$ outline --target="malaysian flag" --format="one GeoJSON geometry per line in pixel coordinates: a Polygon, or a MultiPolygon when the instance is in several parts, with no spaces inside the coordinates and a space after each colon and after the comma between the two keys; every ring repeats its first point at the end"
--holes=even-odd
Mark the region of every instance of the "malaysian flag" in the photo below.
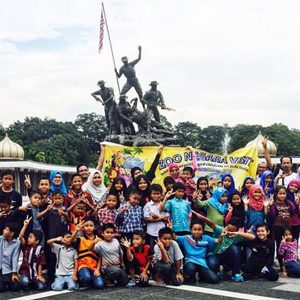
{"type": "Polygon", "coordinates": [[[103,7],[101,11],[100,26],[99,42],[99,52],[100,54],[102,47],[103,49],[103,45],[104,31],[104,26],[105,24],[103,12],[103,7]]]}

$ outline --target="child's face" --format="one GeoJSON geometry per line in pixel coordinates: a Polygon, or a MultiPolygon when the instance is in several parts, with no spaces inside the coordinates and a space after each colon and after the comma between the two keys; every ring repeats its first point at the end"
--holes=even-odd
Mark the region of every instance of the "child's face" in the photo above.
{"type": "Polygon", "coordinates": [[[63,201],[63,196],[60,194],[56,194],[52,196],[52,202],[53,202],[56,207],[57,205],[57,207],[62,205],[63,201]]]}
{"type": "Polygon", "coordinates": [[[131,206],[135,206],[139,204],[140,200],[141,197],[139,195],[135,194],[131,194],[129,198],[129,202],[131,206]]]}
{"type": "Polygon", "coordinates": [[[87,221],[84,223],[83,230],[84,232],[89,235],[93,234],[95,229],[95,225],[93,221],[87,221]]]}
{"type": "Polygon", "coordinates": [[[169,248],[171,245],[172,239],[172,235],[170,234],[163,234],[160,239],[160,240],[163,244],[165,248],[169,248]]]}
{"type": "Polygon", "coordinates": [[[179,198],[177,199],[182,199],[185,193],[185,190],[183,189],[178,189],[175,191],[174,192],[175,197],[179,198]]]}
{"type": "Polygon", "coordinates": [[[7,227],[6,226],[3,230],[3,237],[6,237],[4,238],[9,239],[13,237],[14,233],[7,227]]]}
{"type": "Polygon", "coordinates": [[[272,176],[270,175],[268,175],[265,180],[265,184],[266,184],[270,185],[272,182],[272,176]]]}
{"type": "Polygon", "coordinates": [[[278,193],[277,194],[277,200],[280,202],[284,202],[286,199],[286,190],[284,189],[279,189],[278,193]]]}
{"type": "Polygon", "coordinates": [[[261,190],[260,189],[256,189],[258,190],[255,190],[253,194],[253,198],[256,200],[259,200],[261,198],[262,194],[261,190]]]}
{"type": "Polygon", "coordinates": [[[134,234],[133,237],[132,243],[134,247],[138,247],[144,244],[145,244],[145,240],[144,239],[143,240],[141,236],[137,235],[134,234]]]}
{"type": "Polygon", "coordinates": [[[35,193],[36,194],[34,194],[30,197],[30,201],[32,205],[32,206],[37,207],[39,207],[41,205],[42,201],[42,199],[40,195],[35,193]]]}
{"type": "Polygon", "coordinates": [[[115,234],[115,230],[111,228],[107,228],[102,234],[103,237],[105,241],[109,242],[112,241],[113,237],[114,239],[115,234]]]}
{"type": "Polygon", "coordinates": [[[38,188],[41,193],[45,195],[48,194],[48,193],[50,189],[50,184],[49,180],[45,179],[41,179],[43,180],[40,180],[38,187],[38,188]]]}
{"type": "Polygon", "coordinates": [[[219,202],[222,203],[222,204],[227,202],[228,196],[226,192],[224,193],[223,194],[220,199],[219,202]]]}
{"type": "Polygon", "coordinates": [[[245,183],[245,187],[247,190],[251,190],[250,189],[253,184],[253,182],[249,179],[248,180],[247,179],[245,183]]]}
{"type": "Polygon", "coordinates": [[[194,239],[198,240],[201,239],[201,238],[203,234],[204,230],[203,226],[200,224],[194,224],[191,229],[191,233],[194,239]]]}
{"type": "Polygon", "coordinates": [[[101,185],[102,181],[101,175],[99,173],[95,173],[92,180],[93,185],[97,186],[97,187],[101,185]]]}
{"type": "Polygon", "coordinates": [[[63,237],[63,240],[62,241],[63,245],[68,246],[72,245],[71,244],[71,239],[72,235],[68,233],[69,234],[65,234],[63,237]]]}
{"type": "Polygon", "coordinates": [[[256,234],[259,239],[264,241],[265,240],[266,240],[269,233],[269,231],[264,227],[258,227],[256,231],[256,234]]]}
{"type": "Polygon", "coordinates": [[[122,191],[123,190],[123,186],[122,182],[119,181],[115,183],[115,189],[118,191],[122,191]]]}
{"type": "Polygon", "coordinates": [[[241,199],[239,195],[233,195],[232,198],[232,202],[231,200],[232,205],[237,206],[241,203],[241,199]]]}
{"type": "Polygon", "coordinates": [[[75,176],[72,181],[72,188],[75,190],[80,190],[83,184],[82,178],[79,176],[75,176]]]}
{"type": "Polygon", "coordinates": [[[9,213],[11,209],[11,205],[7,203],[0,203],[0,212],[4,212],[4,214],[8,214],[9,213]]]}
{"type": "Polygon", "coordinates": [[[56,174],[54,178],[53,179],[53,183],[52,181],[53,185],[58,186],[62,183],[62,176],[60,174],[56,174]]]}
{"type": "Polygon", "coordinates": [[[182,172],[182,177],[186,179],[190,179],[192,176],[190,172],[185,170],[185,171],[182,172]]]}
{"type": "Polygon", "coordinates": [[[223,187],[227,189],[228,188],[231,186],[231,178],[228,176],[226,176],[223,182],[223,187]]]}
{"type": "Polygon", "coordinates": [[[142,171],[138,169],[136,170],[135,171],[133,175],[133,176],[135,180],[138,176],[142,175],[142,171]]]}
{"type": "Polygon", "coordinates": [[[2,179],[3,186],[6,188],[11,188],[13,186],[14,180],[12,175],[4,175],[2,179]]]}
{"type": "Polygon", "coordinates": [[[179,169],[178,167],[173,167],[172,169],[171,167],[170,174],[171,176],[175,178],[178,178],[180,174],[179,169]]]}
{"type": "Polygon", "coordinates": [[[285,241],[289,242],[293,241],[293,236],[291,231],[287,230],[285,230],[284,235],[284,237],[285,241]]]}
{"type": "Polygon", "coordinates": [[[27,244],[30,246],[33,246],[38,245],[39,241],[40,240],[37,240],[35,236],[31,233],[30,233],[27,240],[27,244]]]}
{"type": "Polygon", "coordinates": [[[74,208],[73,211],[73,213],[76,214],[74,215],[79,217],[83,216],[86,211],[86,205],[82,203],[77,204],[74,208]]]}
{"type": "Polygon", "coordinates": [[[116,207],[117,201],[116,196],[112,195],[108,195],[110,196],[107,196],[106,200],[106,204],[107,208],[112,209],[114,209],[116,207]]]}
{"type": "Polygon", "coordinates": [[[238,230],[239,229],[235,226],[231,224],[228,224],[226,227],[227,231],[230,232],[237,232],[238,230]]]}
{"type": "Polygon", "coordinates": [[[207,181],[203,180],[202,179],[199,183],[198,188],[200,191],[206,191],[208,189],[208,185],[207,181]]]}
{"type": "Polygon", "coordinates": [[[173,189],[173,183],[170,183],[166,184],[165,189],[166,187],[166,191],[169,191],[173,189]]]}
{"type": "Polygon", "coordinates": [[[162,196],[161,192],[157,191],[152,191],[150,195],[150,198],[153,200],[151,201],[158,202],[160,201],[162,196]]]}
{"type": "Polygon", "coordinates": [[[142,178],[139,182],[138,187],[141,191],[145,191],[148,187],[148,186],[147,182],[143,179],[142,178]]]}
{"type": "Polygon", "coordinates": [[[297,184],[291,184],[289,187],[289,191],[293,194],[297,192],[298,191],[298,187],[297,184]]]}

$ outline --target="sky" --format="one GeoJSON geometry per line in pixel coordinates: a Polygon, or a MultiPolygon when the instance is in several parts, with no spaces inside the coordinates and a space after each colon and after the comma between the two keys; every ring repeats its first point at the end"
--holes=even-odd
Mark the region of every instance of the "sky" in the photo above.
{"type": "MultiPolygon", "coordinates": [[[[142,59],[136,66],[136,72],[144,92],[148,89],[150,81],[157,80],[167,106],[174,108],[175,112],[162,112],[174,124],[185,121],[192,121],[203,127],[210,125],[262,124],[266,126],[275,123],[283,123],[292,128],[299,128],[300,94],[300,17],[300,1],[296,0],[157,0],[106,0],[104,3],[117,66],[122,67],[121,57],[127,55],[130,61],[138,57],[138,45],[142,45],[142,59]]],[[[104,114],[104,108],[90,96],[91,92],[98,90],[97,81],[102,79],[118,93],[107,33],[105,33],[103,50],[98,54],[99,29],[101,2],[96,0],[0,0],[0,122],[5,127],[28,116],[47,117],[63,121],[74,121],[78,114],[94,112],[104,114]]],[[[128,94],[129,98],[137,96],[132,89],[128,94]]],[[[121,88],[126,81],[123,76],[120,81],[121,88]]]]}

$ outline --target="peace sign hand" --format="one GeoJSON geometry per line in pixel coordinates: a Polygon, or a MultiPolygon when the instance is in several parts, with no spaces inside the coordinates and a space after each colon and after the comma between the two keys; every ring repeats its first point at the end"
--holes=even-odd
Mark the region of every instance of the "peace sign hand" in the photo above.
{"type": "Polygon", "coordinates": [[[26,218],[26,220],[25,218],[23,225],[24,223],[24,225],[26,228],[29,224],[32,218],[32,217],[29,218],[28,214],[26,218]]]}
{"type": "Polygon", "coordinates": [[[165,195],[165,199],[169,199],[171,196],[175,194],[175,191],[174,193],[172,188],[171,190],[166,193],[165,195]]]}
{"type": "Polygon", "coordinates": [[[29,189],[32,187],[30,177],[30,175],[26,174],[24,176],[24,183],[26,188],[29,189]]]}

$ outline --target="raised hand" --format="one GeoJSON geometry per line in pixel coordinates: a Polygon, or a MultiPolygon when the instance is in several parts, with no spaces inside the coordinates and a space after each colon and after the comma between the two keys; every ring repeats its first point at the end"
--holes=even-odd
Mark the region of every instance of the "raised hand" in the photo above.
{"type": "Polygon", "coordinates": [[[164,250],[165,249],[163,244],[160,240],[159,238],[158,240],[157,238],[156,243],[160,250],[164,250]]]}
{"type": "Polygon", "coordinates": [[[24,219],[23,225],[27,227],[29,224],[32,218],[31,216],[30,219],[28,215],[27,214],[25,221],[24,219]]]}
{"type": "Polygon", "coordinates": [[[194,152],[194,148],[191,146],[187,146],[185,149],[191,152],[194,152]]]}
{"type": "Polygon", "coordinates": [[[250,200],[248,196],[244,196],[243,198],[242,196],[242,200],[245,205],[248,205],[250,200]]]}
{"type": "Polygon", "coordinates": [[[262,141],[262,145],[264,149],[268,149],[267,148],[268,137],[264,137],[262,141]]]}
{"type": "Polygon", "coordinates": [[[119,191],[119,200],[121,204],[125,199],[123,192],[122,190],[120,193],[119,191]]]}
{"type": "Polygon", "coordinates": [[[27,189],[31,188],[32,186],[30,178],[30,175],[26,174],[24,176],[24,184],[27,189]]]}
{"type": "Polygon", "coordinates": [[[126,238],[121,239],[121,244],[126,248],[130,248],[131,246],[131,241],[129,240],[125,237],[126,238]]]}
{"type": "Polygon", "coordinates": [[[83,219],[83,221],[76,225],[76,226],[75,230],[78,231],[80,231],[83,227],[85,222],[83,219]]]}
{"type": "Polygon", "coordinates": [[[263,202],[264,207],[267,208],[270,206],[270,200],[266,198],[263,202]]]}
{"type": "Polygon", "coordinates": [[[165,194],[165,198],[168,199],[173,195],[174,195],[173,190],[172,188],[170,191],[169,191],[165,194]]]}
{"type": "Polygon", "coordinates": [[[164,146],[162,145],[161,144],[158,148],[157,152],[159,155],[163,152],[164,146]]]}
{"type": "Polygon", "coordinates": [[[232,213],[233,211],[233,207],[229,202],[228,204],[228,212],[232,213]]]}

